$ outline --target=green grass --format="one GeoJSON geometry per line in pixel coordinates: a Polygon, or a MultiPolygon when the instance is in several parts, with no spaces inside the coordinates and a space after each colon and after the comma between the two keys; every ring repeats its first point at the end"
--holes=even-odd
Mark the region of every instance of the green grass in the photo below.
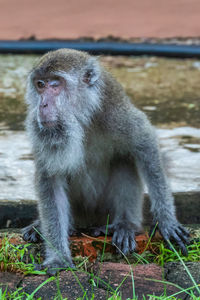
{"type": "MultiPolygon", "coordinates": [[[[191,288],[184,289],[174,284],[165,281],[151,280],[167,285],[175,285],[180,291],[170,296],[166,296],[164,289],[163,291],[163,295],[158,297],[153,295],[143,296],[143,300],[171,300],[175,299],[180,300],[179,295],[183,292],[187,293],[191,300],[200,300],[200,298],[194,295],[195,289],[200,295],[200,286],[195,281],[190,272],[185,264],[186,261],[200,261],[200,241],[196,240],[191,245],[187,246],[188,252],[188,256],[186,257],[182,255],[180,251],[176,251],[172,244],[171,246],[174,251],[170,250],[165,247],[163,242],[151,243],[155,253],[149,253],[148,251],[142,255],[135,254],[136,263],[134,265],[141,263],[155,262],[162,266],[167,262],[176,261],[180,261],[183,265],[191,281],[191,288]]],[[[26,274],[45,274],[45,271],[34,271],[33,263],[38,262],[31,254],[30,257],[31,263],[28,264],[24,262],[24,258],[28,255],[30,244],[20,245],[13,245],[6,235],[2,242],[2,246],[0,249],[0,271],[19,272],[26,274]]],[[[13,292],[10,292],[6,289],[4,290],[0,287],[0,300],[18,300],[26,299],[28,300],[43,299],[36,297],[36,293],[45,285],[52,281],[55,281],[57,288],[57,295],[53,300],[73,300],[71,299],[63,298],[62,294],[60,290],[58,276],[54,276],[47,279],[41,284],[30,294],[25,293],[22,288],[17,289],[13,292]]],[[[96,276],[91,272],[89,273],[85,271],[90,277],[91,286],[98,287],[99,283],[104,284],[105,288],[109,291],[111,296],[106,299],[111,300],[122,300],[119,290],[128,276],[131,276],[132,280],[133,298],[127,299],[125,300],[139,300],[135,294],[134,277],[130,263],[127,257],[123,257],[130,266],[130,271],[128,275],[124,277],[121,282],[115,290],[107,283],[102,281],[102,280],[98,275],[96,276]]],[[[95,295],[94,293],[89,297],[83,287],[75,271],[71,270],[72,274],[81,288],[83,295],[75,300],[95,300],[95,295]]],[[[104,250],[100,262],[101,263],[103,262],[104,250]]],[[[79,266],[86,265],[83,261],[79,266]]],[[[105,244],[106,242],[106,236],[105,238],[105,244]]]]}
{"type": "Polygon", "coordinates": [[[39,262],[40,258],[39,256],[38,258],[36,262],[33,255],[29,254],[29,248],[31,244],[18,245],[14,245],[10,242],[10,238],[8,238],[5,234],[5,236],[2,240],[2,245],[0,249],[0,271],[5,272],[5,271],[10,272],[15,272],[27,274],[29,273],[34,274],[45,274],[45,272],[35,271],[34,270],[34,263],[39,262]],[[25,263],[24,259],[26,255],[29,255],[30,259],[33,263],[25,263]]]}
{"type": "Polygon", "coordinates": [[[152,252],[148,252],[143,254],[146,261],[153,262],[162,266],[164,265],[164,263],[176,261],[180,261],[180,257],[184,262],[189,262],[187,261],[193,262],[200,261],[200,239],[198,240],[194,240],[191,245],[187,245],[188,255],[189,256],[186,256],[182,255],[181,250],[177,250],[178,255],[173,251],[165,247],[165,243],[163,241],[159,242],[152,242],[151,244],[152,252]]]}
{"type": "MultiPolygon", "coordinates": [[[[35,293],[43,286],[49,282],[55,280],[55,278],[49,278],[42,284],[31,294],[26,293],[22,291],[22,288],[17,289],[15,292],[11,293],[7,292],[7,290],[6,289],[3,293],[1,288],[0,290],[0,299],[3,300],[25,300],[23,299],[30,300],[44,300],[40,297],[35,297],[35,293]]],[[[183,299],[175,296],[168,296],[164,295],[162,296],[148,295],[146,298],[144,295],[142,299],[140,297],[140,299],[136,297],[132,298],[127,298],[126,300],[181,300],[183,299]]],[[[58,296],[54,297],[53,300],[95,300],[96,298],[94,294],[89,298],[87,296],[87,292],[85,291],[84,295],[75,299],[64,298],[61,293],[58,293],[58,296]]],[[[112,296],[104,300],[122,300],[122,297],[118,294],[117,293],[112,296]]],[[[192,291],[189,294],[190,297],[187,299],[194,300],[200,300],[200,297],[195,296],[192,291]]],[[[180,291],[183,292],[184,290],[180,291]]]]}

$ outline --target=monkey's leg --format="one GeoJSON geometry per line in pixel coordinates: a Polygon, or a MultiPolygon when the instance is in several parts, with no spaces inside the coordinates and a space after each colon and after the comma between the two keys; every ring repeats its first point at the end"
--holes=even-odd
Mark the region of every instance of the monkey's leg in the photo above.
{"type": "Polygon", "coordinates": [[[38,219],[33,222],[33,223],[26,227],[22,229],[22,233],[23,237],[24,240],[29,242],[36,243],[41,242],[42,240],[41,234],[40,221],[38,219]]]}
{"type": "Polygon", "coordinates": [[[124,163],[121,163],[116,165],[113,169],[113,171],[104,195],[105,199],[105,206],[107,202],[109,205],[108,209],[111,213],[110,212],[111,223],[108,228],[108,230],[112,230],[113,234],[112,242],[125,254],[129,253],[134,251],[136,247],[135,236],[135,232],[141,228],[142,216],[143,190],[142,184],[136,169],[133,163],[131,166],[124,163]]]}
{"type": "Polygon", "coordinates": [[[68,267],[72,267],[73,265],[69,248],[68,238],[69,222],[69,204],[67,195],[65,189],[64,185],[64,181],[60,178],[52,178],[44,176],[41,176],[37,183],[38,187],[39,197],[39,212],[41,225],[42,237],[45,243],[45,251],[46,255],[45,260],[42,266],[44,268],[48,268],[48,274],[54,274],[61,269],[68,267]]]}
{"type": "Polygon", "coordinates": [[[132,139],[133,147],[133,151],[137,166],[144,178],[146,182],[148,189],[151,202],[151,211],[153,215],[153,220],[166,242],[169,243],[169,240],[174,241],[178,244],[181,249],[183,254],[187,256],[187,250],[184,244],[188,242],[189,234],[187,230],[179,223],[176,217],[173,197],[169,187],[165,173],[163,169],[159,151],[156,138],[155,138],[153,130],[147,130],[147,125],[143,129],[143,135],[138,138],[132,139]]]}

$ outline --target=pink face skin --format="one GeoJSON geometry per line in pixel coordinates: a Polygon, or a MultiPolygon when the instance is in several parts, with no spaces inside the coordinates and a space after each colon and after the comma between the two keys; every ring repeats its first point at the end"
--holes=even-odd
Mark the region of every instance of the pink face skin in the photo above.
{"type": "Polygon", "coordinates": [[[65,87],[65,82],[63,78],[61,77],[53,77],[51,78],[35,78],[34,80],[34,84],[36,89],[38,93],[41,97],[39,108],[39,118],[42,126],[47,127],[51,127],[56,123],[57,119],[57,109],[56,102],[58,97],[65,87]]]}

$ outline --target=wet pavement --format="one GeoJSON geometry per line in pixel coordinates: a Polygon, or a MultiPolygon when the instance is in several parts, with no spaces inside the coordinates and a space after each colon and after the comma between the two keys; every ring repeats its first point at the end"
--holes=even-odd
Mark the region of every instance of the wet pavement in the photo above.
{"type": "MultiPolygon", "coordinates": [[[[169,59],[150,57],[131,57],[127,58],[123,57],[102,57],[101,60],[106,66],[122,84],[133,102],[141,109],[146,112],[152,122],[156,126],[161,147],[165,158],[168,174],[173,192],[187,192],[200,191],[200,107],[199,103],[200,99],[200,62],[192,59],[183,60],[169,59]]],[[[35,200],[36,198],[34,191],[34,167],[30,144],[24,130],[24,122],[26,110],[23,98],[25,90],[26,77],[34,62],[39,57],[32,55],[0,55],[0,200],[10,200],[14,201],[27,200],[35,200]]]]}
{"type": "Polygon", "coordinates": [[[0,134],[0,196],[0,200],[34,200],[36,199],[34,191],[34,170],[33,159],[31,155],[31,149],[26,135],[24,131],[2,131],[0,134]]]}
{"type": "MultiPolygon", "coordinates": [[[[167,171],[172,189],[173,192],[183,192],[200,191],[200,129],[196,129],[191,127],[180,127],[172,129],[157,129],[158,134],[161,147],[163,153],[166,161],[167,171]]],[[[29,141],[24,131],[1,131],[0,136],[0,200],[10,200],[14,201],[25,200],[36,200],[36,196],[34,190],[34,167],[33,158],[31,154],[31,149],[29,141]]]]}

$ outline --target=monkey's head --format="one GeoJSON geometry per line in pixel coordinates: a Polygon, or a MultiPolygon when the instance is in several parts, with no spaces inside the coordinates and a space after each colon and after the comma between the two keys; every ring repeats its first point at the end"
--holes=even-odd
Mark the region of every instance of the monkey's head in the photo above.
{"type": "Polygon", "coordinates": [[[79,122],[80,125],[89,123],[94,113],[100,108],[100,100],[99,94],[101,85],[102,87],[101,72],[101,68],[97,59],[83,52],[67,49],[61,49],[56,51],[50,52],[43,56],[35,66],[28,77],[26,100],[29,107],[29,111],[28,118],[31,118],[34,126],[38,127],[39,131],[52,132],[56,130],[62,132],[62,128],[65,127],[63,131],[66,131],[67,127],[71,127],[71,123],[79,122]]]}

